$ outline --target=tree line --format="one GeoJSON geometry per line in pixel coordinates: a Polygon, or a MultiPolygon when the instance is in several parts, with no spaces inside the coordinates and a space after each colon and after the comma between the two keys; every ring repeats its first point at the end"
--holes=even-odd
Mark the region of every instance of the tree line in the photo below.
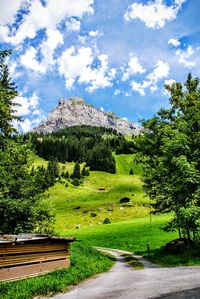
{"type": "Polygon", "coordinates": [[[125,153],[126,154],[135,152],[135,145],[133,140],[129,141],[122,135],[111,129],[102,128],[86,126],[75,126],[77,127],[68,128],[49,134],[40,134],[32,133],[27,136],[32,138],[31,139],[37,154],[47,160],[52,156],[57,158],[59,162],[67,162],[78,161],[79,163],[86,162],[86,165],[92,170],[106,171],[112,173],[116,173],[116,164],[112,152],[119,154],[125,153]]]}

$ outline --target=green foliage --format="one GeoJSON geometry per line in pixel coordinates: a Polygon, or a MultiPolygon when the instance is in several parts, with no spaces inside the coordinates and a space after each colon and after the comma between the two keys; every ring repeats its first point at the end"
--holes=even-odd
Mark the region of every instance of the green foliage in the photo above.
{"type": "Polygon", "coordinates": [[[42,194],[44,187],[44,181],[40,180],[42,176],[41,168],[35,175],[35,171],[32,167],[30,171],[30,166],[31,146],[29,141],[24,142],[24,139],[15,134],[16,132],[11,122],[19,118],[14,115],[15,109],[14,99],[17,94],[16,87],[9,76],[8,67],[5,61],[7,57],[11,52],[9,51],[0,51],[0,220],[0,233],[14,233],[36,231],[38,232],[51,230],[51,225],[53,221],[53,217],[49,207],[46,207],[42,194]]]}
{"type": "Polygon", "coordinates": [[[29,299],[37,297],[45,296],[59,292],[65,291],[69,285],[76,284],[82,280],[86,278],[95,274],[107,271],[113,264],[112,259],[94,249],[79,243],[80,244],[73,244],[71,248],[71,265],[69,268],[55,271],[46,275],[9,283],[2,283],[0,286],[0,299],[29,299]]]}
{"type": "Polygon", "coordinates": [[[47,168],[45,176],[47,187],[53,186],[55,183],[57,177],[58,179],[59,173],[58,161],[56,157],[55,160],[52,156],[47,165],[47,168]]]}
{"type": "Polygon", "coordinates": [[[81,177],[80,168],[80,164],[77,162],[76,161],[74,168],[72,176],[72,178],[80,179],[81,177]]]}
{"type": "Polygon", "coordinates": [[[133,169],[131,167],[129,174],[132,175],[134,174],[133,169]]]}
{"type": "Polygon", "coordinates": [[[138,141],[138,147],[140,151],[140,155],[145,163],[144,172],[144,186],[146,191],[150,198],[154,201],[153,205],[156,212],[165,212],[174,211],[176,215],[173,222],[177,224],[172,226],[178,228],[181,237],[181,233],[189,238],[192,238],[191,232],[195,236],[197,232],[197,226],[189,226],[186,230],[185,221],[185,216],[193,218],[192,214],[188,213],[191,207],[198,210],[200,203],[200,138],[200,86],[199,79],[195,79],[189,74],[185,84],[177,83],[165,87],[171,95],[170,100],[171,107],[168,109],[162,109],[151,119],[143,122],[144,132],[138,141]]]}
{"type": "Polygon", "coordinates": [[[0,140],[2,143],[2,137],[7,137],[11,135],[15,130],[12,124],[13,119],[14,120],[18,119],[20,118],[15,115],[15,111],[14,107],[18,104],[15,104],[13,100],[17,95],[18,94],[16,88],[15,84],[12,81],[9,75],[8,67],[6,63],[6,61],[7,57],[11,54],[11,50],[6,50],[4,51],[0,51],[0,140]]]}
{"type": "MultiPolygon", "coordinates": [[[[35,147],[37,154],[49,161],[50,156],[57,157],[60,162],[69,162],[76,161],[90,163],[91,156],[95,147],[95,151],[97,147],[102,148],[102,146],[107,147],[111,149],[111,151],[116,151],[117,154],[125,153],[126,154],[135,152],[135,146],[133,141],[129,141],[123,136],[115,131],[111,129],[102,128],[86,126],[79,126],[77,127],[72,127],[61,130],[60,131],[45,135],[41,134],[29,134],[35,147]]],[[[93,170],[100,170],[99,166],[93,166],[93,170]]],[[[109,165],[113,173],[113,166],[109,165]]],[[[114,160],[110,163],[113,164],[114,160]]]]}
{"type": "Polygon", "coordinates": [[[27,143],[17,142],[13,140],[4,140],[4,148],[0,150],[0,219],[4,219],[0,223],[0,233],[14,233],[34,231],[34,230],[39,232],[47,230],[47,222],[49,225],[49,230],[53,221],[53,217],[50,211],[50,206],[46,208],[42,193],[43,191],[40,185],[39,172],[34,177],[30,172],[29,165],[30,153],[31,153],[29,145],[27,143]]]}
{"type": "Polygon", "coordinates": [[[84,166],[81,172],[81,176],[83,176],[83,177],[87,175],[86,173],[86,169],[85,166],[84,166]]]}
{"type": "Polygon", "coordinates": [[[105,218],[102,223],[105,224],[110,224],[111,222],[109,218],[105,218]]]}
{"type": "Polygon", "coordinates": [[[78,178],[73,178],[72,182],[71,183],[75,186],[79,186],[80,184],[80,182],[78,178]]]}
{"type": "Polygon", "coordinates": [[[87,165],[90,166],[90,170],[106,171],[107,172],[112,173],[116,173],[116,163],[114,158],[112,155],[112,150],[104,143],[97,143],[99,144],[95,144],[90,154],[87,165]]]}
{"type": "Polygon", "coordinates": [[[168,223],[164,229],[167,231],[171,231],[176,230],[179,228],[179,222],[181,227],[183,234],[187,237],[190,242],[191,238],[190,232],[192,232],[194,241],[199,241],[200,223],[200,207],[194,206],[189,206],[191,207],[184,208],[180,208],[173,220],[168,223]]]}

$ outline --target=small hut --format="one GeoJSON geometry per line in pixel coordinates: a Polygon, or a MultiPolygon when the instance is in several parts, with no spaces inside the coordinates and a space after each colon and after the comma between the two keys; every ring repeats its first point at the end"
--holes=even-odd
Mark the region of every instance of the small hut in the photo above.
{"type": "Polygon", "coordinates": [[[69,251],[70,245],[75,239],[71,237],[64,238],[60,238],[47,235],[33,234],[22,234],[20,235],[0,235],[0,281],[4,281],[20,279],[27,277],[35,276],[46,273],[53,270],[58,269],[69,267],[70,263],[69,255],[69,251]]]}

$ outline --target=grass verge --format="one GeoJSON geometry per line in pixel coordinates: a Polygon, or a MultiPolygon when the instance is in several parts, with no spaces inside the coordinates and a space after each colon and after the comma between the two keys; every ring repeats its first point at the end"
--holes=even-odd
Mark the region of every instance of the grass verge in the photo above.
{"type": "Polygon", "coordinates": [[[82,280],[95,274],[107,271],[113,264],[113,260],[103,254],[92,248],[79,243],[74,243],[71,248],[71,265],[69,268],[55,271],[46,275],[18,281],[8,283],[0,283],[0,299],[28,299],[33,298],[36,296],[42,296],[54,294],[58,292],[62,292],[66,290],[67,286],[76,284],[82,280]]]}
{"type": "Polygon", "coordinates": [[[164,232],[161,228],[171,219],[172,215],[167,214],[165,215],[152,215],[151,222],[149,217],[145,217],[132,220],[92,227],[78,230],[68,231],[68,235],[73,235],[79,239],[92,246],[96,246],[110,248],[125,250],[141,255],[152,262],[163,266],[196,265],[200,265],[200,258],[199,254],[194,254],[194,251],[188,251],[178,255],[167,254],[162,248],[166,243],[179,237],[177,232],[164,232]],[[149,244],[150,251],[148,252],[147,244],[149,244]]]}
{"type": "Polygon", "coordinates": [[[140,270],[144,269],[144,266],[135,258],[131,255],[129,254],[124,254],[122,255],[128,265],[130,266],[135,270],[140,270]]]}

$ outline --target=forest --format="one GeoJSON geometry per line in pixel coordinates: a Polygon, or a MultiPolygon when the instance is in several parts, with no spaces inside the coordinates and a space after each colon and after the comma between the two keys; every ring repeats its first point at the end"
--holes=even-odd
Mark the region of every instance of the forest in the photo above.
{"type": "Polygon", "coordinates": [[[91,170],[95,170],[104,171],[112,173],[116,173],[116,164],[112,153],[121,154],[129,154],[135,152],[135,144],[134,139],[128,140],[122,135],[111,129],[99,127],[83,126],[77,126],[68,128],[49,134],[43,135],[45,134],[30,133],[25,137],[30,138],[36,152],[39,156],[47,160],[48,160],[52,157],[57,158],[59,162],[68,162],[77,161],[80,163],[85,162],[87,166],[89,166],[91,170]]]}

